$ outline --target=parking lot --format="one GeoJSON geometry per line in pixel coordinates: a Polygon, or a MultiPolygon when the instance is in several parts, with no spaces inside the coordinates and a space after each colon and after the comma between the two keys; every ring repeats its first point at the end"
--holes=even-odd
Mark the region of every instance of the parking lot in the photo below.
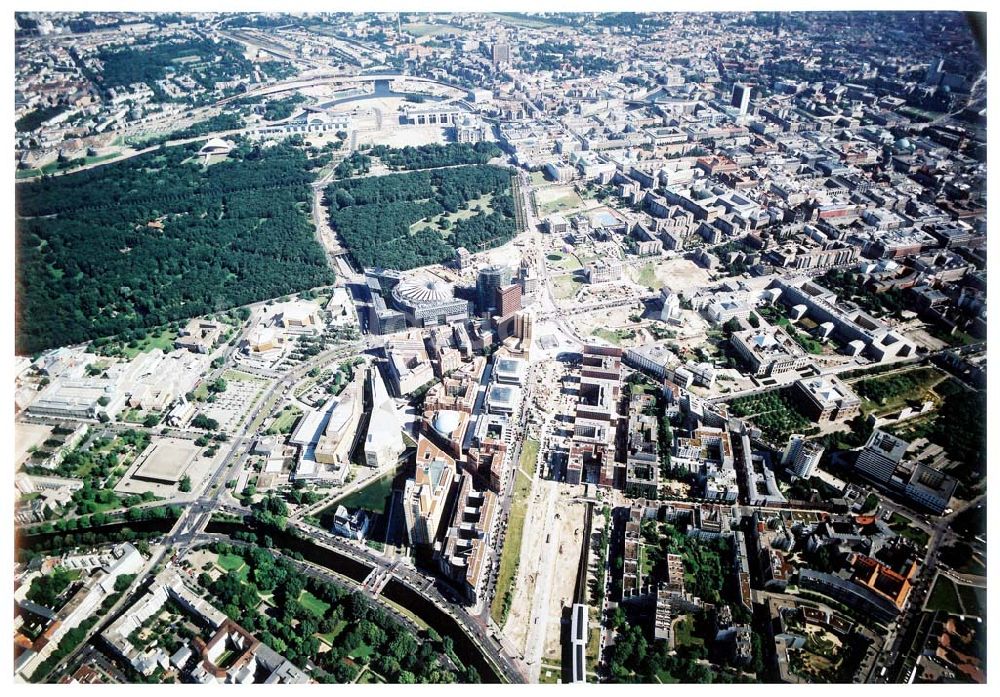
{"type": "Polygon", "coordinates": [[[200,409],[207,417],[217,420],[222,431],[233,431],[237,429],[245,418],[261,393],[265,390],[268,384],[266,380],[245,373],[230,371],[224,375],[227,385],[227,389],[216,396],[216,401],[212,403],[205,403],[200,409]]]}

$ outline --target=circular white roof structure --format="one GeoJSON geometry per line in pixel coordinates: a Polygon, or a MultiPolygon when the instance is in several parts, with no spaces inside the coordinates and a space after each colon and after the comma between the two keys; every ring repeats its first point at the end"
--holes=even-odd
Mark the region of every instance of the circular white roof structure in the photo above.
{"type": "Polygon", "coordinates": [[[459,412],[451,410],[441,410],[436,412],[432,420],[432,424],[435,430],[441,435],[448,439],[458,426],[462,415],[459,412]]]}
{"type": "Polygon", "coordinates": [[[397,297],[411,304],[416,305],[427,303],[433,303],[453,299],[454,293],[452,284],[433,278],[409,278],[401,281],[394,290],[397,297]]]}
{"type": "Polygon", "coordinates": [[[199,151],[202,154],[217,153],[228,152],[235,148],[235,144],[229,141],[216,137],[206,142],[199,151]]]}

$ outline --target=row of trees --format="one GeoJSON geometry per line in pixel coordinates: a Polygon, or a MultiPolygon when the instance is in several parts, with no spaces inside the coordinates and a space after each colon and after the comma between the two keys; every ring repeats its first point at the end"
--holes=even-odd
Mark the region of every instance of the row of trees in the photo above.
{"type": "Polygon", "coordinates": [[[205,120],[197,122],[186,128],[146,141],[145,145],[161,144],[168,141],[194,138],[218,132],[236,130],[241,128],[245,125],[245,121],[240,115],[232,113],[221,113],[205,120]]]}
{"type": "Polygon", "coordinates": [[[63,534],[45,535],[35,538],[23,538],[18,540],[17,548],[17,561],[24,563],[30,563],[32,559],[41,556],[55,556],[72,549],[86,548],[90,549],[97,545],[126,542],[136,542],[136,547],[141,551],[149,549],[145,540],[162,535],[172,525],[172,521],[167,520],[163,530],[152,530],[136,531],[129,527],[125,527],[109,530],[91,529],[63,534]]]}
{"type": "Polygon", "coordinates": [[[73,175],[41,180],[16,186],[17,220],[16,350],[23,354],[111,335],[139,327],[151,327],[332,282],[333,275],[315,238],[306,211],[311,177],[304,154],[284,144],[263,150],[243,143],[229,160],[203,170],[192,158],[198,146],[193,144],[159,151],[73,175]]]}
{"type": "Polygon", "coordinates": [[[491,159],[504,153],[495,142],[482,141],[476,144],[462,143],[431,144],[393,148],[383,145],[374,146],[365,153],[369,156],[378,157],[388,168],[396,170],[417,170],[430,168],[471,164],[485,164],[491,159]]]}
{"type": "Polygon", "coordinates": [[[784,391],[772,391],[767,393],[737,398],[730,403],[730,407],[736,416],[749,418],[761,431],[766,440],[777,444],[783,437],[795,432],[808,434],[817,431],[812,422],[798,411],[790,397],[784,391]]]}
{"type": "Polygon", "coordinates": [[[53,106],[44,106],[34,110],[26,114],[15,122],[16,131],[21,132],[29,132],[38,128],[44,122],[56,116],[66,110],[66,105],[57,105],[53,106]]]}
{"type": "Polygon", "coordinates": [[[379,158],[389,168],[395,170],[415,170],[462,165],[485,164],[491,159],[502,154],[502,150],[495,143],[483,141],[475,144],[460,143],[432,144],[394,148],[384,145],[374,146],[362,151],[356,151],[342,161],[334,171],[335,178],[344,179],[369,172],[373,158],[379,158]]]}
{"type": "Polygon", "coordinates": [[[884,404],[888,401],[904,395],[918,396],[921,388],[934,379],[938,372],[931,368],[922,368],[916,370],[889,376],[863,379],[854,384],[855,390],[862,396],[877,404],[884,404]]]}

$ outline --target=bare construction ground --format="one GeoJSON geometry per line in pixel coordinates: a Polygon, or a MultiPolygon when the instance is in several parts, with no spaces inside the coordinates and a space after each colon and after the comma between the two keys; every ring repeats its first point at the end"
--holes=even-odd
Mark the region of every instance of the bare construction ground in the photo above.
{"type": "Polygon", "coordinates": [[[397,148],[430,144],[443,144],[447,142],[446,128],[441,126],[400,125],[396,123],[390,123],[398,120],[398,115],[386,113],[381,129],[376,129],[376,124],[372,121],[369,129],[363,130],[359,129],[357,133],[357,140],[358,144],[384,145],[397,148]]]}
{"type": "Polygon", "coordinates": [[[534,600],[539,573],[545,556],[551,547],[545,543],[549,523],[550,511],[554,506],[554,483],[538,479],[529,502],[525,522],[518,572],[515,578],[511,609],[503,630],[506,636],[519,653],[526,654],[526,642],[529,626],[532,621],[534,600]]]}
{"type": "Polygon", "coordinates": [[[946,347],[947,343],[934,337],[922,328],[918,328],[905,332],[904,336],[919,345],[925,346],[929,350],[934,351],[946,347]]]}
{"type": "Polygon", "coordinates": [[[561,641],[562,637],[561,624],[563,609],[572,606],[583,536],[586,505],[572,495],[582,493],[583,486],[571,487],[567,485],[559,485],[560,493],[556,503],[556,518],[552,536],[557,550],[554,561],[554,569],[550,582],[548,612],[544,649],[544,656],[551,660],[559,660],[562,648],[561,641]]]}
{"type": "Polygon", "coordinates": [[[663,279],[665,287],[676,293],[689,297],[696,291],[711,285],[711,273],[694,262],[690,260],[678,257],[671,259],[666,259],[657,263],[654,272],[658,278],[663,279]]]}
{"type": "Polygon", "coordinates": [[[521,553],[521,560],[510,612],[503,632],[515,649],[522,652],[533,680],[538,680],[542,661],[558,661],[560,657],[561,624],[563,608],[571,605],[575,586],[585,510],[585,505],[574,497],[584,490],[547,480],[539,480],[535,495],[530,501],[521,553]]]}
{"type": "Polygon", "coordinates": [[[207,549],[198,549],[188,554],[186,558],[191,564],[197,572],[206,571],[215,579],[218,575],[218,571],[215,567],[216,554],[207,549]]]}
{"type": "Polygon", "coordinates": [[[39,446],[47,439],[53,430],[51,426],[40,424],[36,424],[17,422],[14,429],[15,451],[15,467],[19,467],[28,458],[31,448],[39,446]]]}
{"type": "Polygon", "coordinates": [[[536,190],[535,196],[540,215],[549,215],[576,210],[584,205],[583,201],[572,186],[553,186],[536,190]]]}

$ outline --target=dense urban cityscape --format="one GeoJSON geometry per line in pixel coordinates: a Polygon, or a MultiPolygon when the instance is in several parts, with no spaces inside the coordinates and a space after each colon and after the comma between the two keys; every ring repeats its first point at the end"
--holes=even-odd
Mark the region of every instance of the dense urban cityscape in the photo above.
{"type": "Polygon", "coordinates": [[[21,683],[787,683],[986,683],[986,16],[948,12],[188,14],[15,12],[15,456],[14,681],[21,683]]]}

